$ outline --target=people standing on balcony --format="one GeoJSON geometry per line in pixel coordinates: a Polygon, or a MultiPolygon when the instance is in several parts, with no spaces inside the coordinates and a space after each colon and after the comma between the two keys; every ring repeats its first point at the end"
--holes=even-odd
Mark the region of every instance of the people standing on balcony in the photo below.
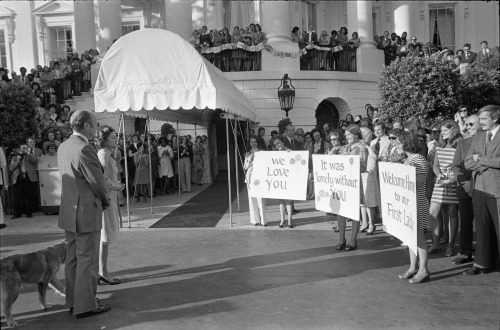
{"type": "Polygon", "coordinates": [[[193,47],[195,47],[195,49],[199,50],[200,46],[200,33],[198,29],[194,29],[196,30],[193,30],[192,35],[190,38],[190,42],[193,47]]]}
{"type": "Polygon", "coordinates": [[[352,35],[352,40],[351,38],[348,42],[350,48],[354,50],[358,48],[360,45],[360,40],[357,32],[353,32],[352,35]]]}
{"type": "MultiPolygon", "coordinates": [[[[245,57],[245,52],[242,48],[237,48],[232,51],[232,71],[241,71],[242,69],[242,63],[245,57]]],[[[231,42],[234,43],[243,42],[242,37],[240,33],[240,28],[236,25],[233,30],[233,34],[231,37],[231,42]]],[[[243,27],[242,30],[243,32],[243,27]]]]}
{"type": "Polygon", "coordinates": [[[310,24],[307,33],[308,38],[306,43],[313,44],[317,45],[318,43],[318,37],[316,32],[312,24],[310,24]]]}
{"type": "Polygon", "coordinates": [[[211,43],[212,37],[211,39],[211,34],[207,33],[207,27],[205,26],[203,26],[201,30],[200,41],[200,46],[203,47],[208,47],[212,44],[211,43]]]}
{"type": "MultiPolygon", "coordinates": [[[[328,36],[328,32],[325,28],[323,29],[322,29],[318,43],[320,47],[329,47],[330,45],[330,37],[328,36]]],[[[319,51],[320,60],[319,67],[320,70],[327,70],[330,68],[329,67],[327,59],[327,54],[332,53],[329,51],[319,51]]]]}
{"type": "Polygon", "coordinates": [[[341,27],[341,28],[337,36],[337,41],[340,46],[344,47],[348,46],[348,39],[347,34],[348,32],[346,27],[341,27]]]}

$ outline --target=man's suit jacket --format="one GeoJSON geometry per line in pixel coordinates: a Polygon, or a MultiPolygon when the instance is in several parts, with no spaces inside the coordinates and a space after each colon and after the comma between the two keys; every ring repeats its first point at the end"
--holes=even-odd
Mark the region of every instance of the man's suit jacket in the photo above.
{"type": "Polygon", "coordinates": [[[94,147],[88,143],[80,136],[73,135],[60,145],[58,151],[58,162],[62,185],[61,204],[59,214],[59,219],[58,226],[64,230],[75,233],[84,233],[98,231],[102,228],[102,215],[103,207],[109,206],[109,202],[106,183],[102,168],[98,158],[97,153],[94,147]]]}
{"type": "Polygon", "coordinates": [[[257,137],[257,146],[259,150],[263,150],[266,151],[268,150],[264,139],[262,138],[264,137],[258,136],[257,137]]]}
{"type": "Polygon", "coordinates": [[[470,52],[470,54],[468,58],[466,58],[466,54],[462,55],[462,63],[466,63],[471,64],[475,62],[477,58],[477,54],[473,52],[470,52]]]}
{"type": "Polygon", "coordinates": [[[483,186],[483,191],[487,194],[498,199],[500,196],[500,131],[498,131],[490,144],[487,151],[486,148],[486,132],[483,131],[478,133],[472,137],[471,146],[466,156],[465,165],[466,168],[473,171],[472,178],[472,183],[474,188],[476,187],[476,183],[480,180],[483,186]],[[480,160],[477,162],[472,159],[473,154],[480,154],[480,160]]]}
{"type": "MultiPolygon", "coordinates": [[[[34,153],[32,154],[25,155],[25,160],[26,172],[31,182],[38,182],[37,165],[38,167],[38,157],[42,156],[42,152],[39,148],[34,148],[34,153]]],[[[14,185],[17,181],[19,174],[21,174],[22,160],[18,160],[17,156],[12,158],[10,166],[10,171],[12,172],[11,177],[11,184],[14,185]]]]}
{"type": "MultiPolygon", "coordinates": [[[[386,135],[385,135],[381,138],[380,143],[380,148],[378,156],[378,160],[381,160],[388,147],[389,147],[390,143],[389,137],[386,135]]],[[[370,146],[375,152],[375,145],[377,142],[377,138],[375,139],[373,139],[370,144],[370,146]]]]}
{"type": "Polygon", "coordinates": [[[471,181],[472,175],[472,171],[465,168],[465,161],[467,154],[472,142],[472,138],[470,138],[459,141],[457,145],[452,168],[454,175],[457,179],[458,185],[456,192],[458,198],[466,199],[470,199],[472,194],[473,187],[471,187],[471,193],[469,194],[462,188],[462,183],[467,181],[471,181]]]}
{"type": "Polygon", "coordinates": [[[318,43],[317,33],[313,31],[312,33],[308,32],[307,34],[303,35],[303,42],[307,44],[310,42],[317,45],[318,43]]]}
{"type": "Polygon", "coordinates": [[[297,140],[291,139],[293,140],[293,144],[291,143],[290,142],[287,136],[286,135],[283,139],[285,147],[291,150],[303,150],[303,146],[301,142],[297,140]]]}
{"type": "Polygon", "coordinates": [[[477,61],[479,62],[483,60],[485,60],[483,59],[489,56],[491,56],[491,51],[488,47],[487,50],[486,54],[483,54],[483,50],[479,51],[477,54],[477,61]]]}

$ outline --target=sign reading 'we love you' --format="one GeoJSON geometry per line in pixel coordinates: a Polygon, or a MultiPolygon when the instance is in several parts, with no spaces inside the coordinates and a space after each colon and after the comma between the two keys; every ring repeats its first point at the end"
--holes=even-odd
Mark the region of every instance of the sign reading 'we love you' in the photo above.
{"type": "Polygon", "coordinates": [[[261,151],[255,153],[250,181],[248,181],[250,197],[256,197],[278,199],[301,200],[306,200],[307,181],[308,171],[308,151],[261,151]]]}

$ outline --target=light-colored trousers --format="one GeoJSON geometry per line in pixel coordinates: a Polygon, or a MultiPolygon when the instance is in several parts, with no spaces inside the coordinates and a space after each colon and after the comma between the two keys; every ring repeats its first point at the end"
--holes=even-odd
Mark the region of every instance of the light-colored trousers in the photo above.
{"type": "Polygon", "coordinates": [[[184,157],[186,158],[180,158],[179,162],[179,166],[178,173],[181,178],[181,190],[190,192],[191,190],[191,162],[189,157],[184,157]]]}
{"type": "Polygon", "coordinates": [[[253,225],[259,223],[263,225],[267,224],[266,213],[266,199],[254,197],[250,197],[250,192],[247,184],[249,205],[250,221],[253,225]]]}

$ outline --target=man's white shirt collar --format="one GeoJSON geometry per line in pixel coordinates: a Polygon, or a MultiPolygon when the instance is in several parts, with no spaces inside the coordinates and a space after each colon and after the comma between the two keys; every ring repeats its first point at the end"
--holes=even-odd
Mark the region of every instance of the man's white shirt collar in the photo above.
{"type": "MultiPolygon", "coordinates": [[[[491,137],[492,141],[498,132],[500,128],[500,125],[497,125],[496,128],[491,131],[489,131],[486,133],[490,132],[492,133],[492,137],[492,139],[491,137]]],[[[488,137],[487,138],[488,140],[488,137]]]]}
{"type": "Polygon", "coordinates": [[[89,141],[87,137],[82,134],[78,132],[73,132],[73,135],[82,137],[88,144],[89,142],[89,141]]]}

